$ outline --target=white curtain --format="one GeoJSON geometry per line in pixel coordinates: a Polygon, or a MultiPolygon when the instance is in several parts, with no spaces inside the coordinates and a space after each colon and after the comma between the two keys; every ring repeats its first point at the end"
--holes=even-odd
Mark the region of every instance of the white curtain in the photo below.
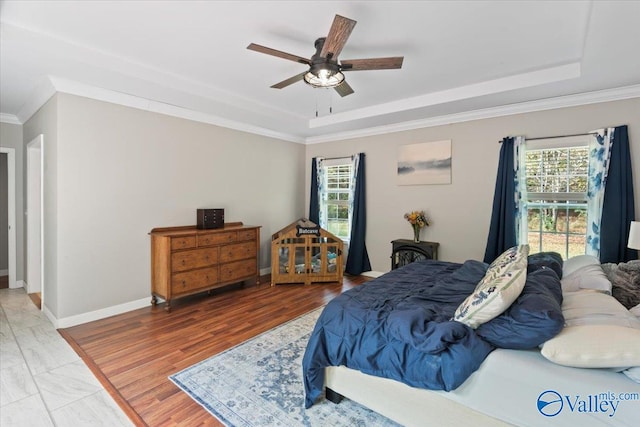
{"type": "Polygon", "coordinates": [[[523,136],[516,136],[514,139],[514,154],[515,198],[515,234],[519,243],[524,244],[528,244],[528,221],[527,210],[526,187],[526,171],[525,167],[526,163],[525,158],[526,154],[525,139],[523,136]]]}
{"type": "Polygon", "coordinates": [[[600,227],[604,197],[606,180],[608,172],[614,128],[599,129],[592,139],[589,149],[589,160],[588,183],[587,196],[588,196],[587,227],[586,254],[596,256],[599,260],[600,250],[600,227]]]}
{"type": "Polygon", "coordinates": [[[326,198],[324,194],[324,188],[326,181],[326,171],[324,167],[325,158],[318,157],[316,160],[317,186],[319,203],[319,226],[326,229],[327,227],[327,207],[326,198]]]}
{"type": "Polygon", "coordinates": [[[360,154],[355,154],[351,156],[351,179],[349,191],[349,198],[348,217],[349,229],[352,230],[354,207],[355,193],[357,178],[357,174],[358,166],[360,159],[360,154]]]}

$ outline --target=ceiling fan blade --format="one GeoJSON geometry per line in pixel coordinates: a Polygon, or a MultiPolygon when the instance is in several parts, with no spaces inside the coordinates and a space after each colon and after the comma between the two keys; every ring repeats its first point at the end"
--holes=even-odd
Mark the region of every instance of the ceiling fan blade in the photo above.
{"type": "Polygon", "coordinates": [[[385,58],[380,58],[358,59],[341,61],[341,71],[375,70],[390,69],[398,69],[402,67],[403,61],[403,57],[387,57],[385,58]]]}
{"type": "Polygon", "coordinates": [[[353,93],[354,93],[354,91],[348,84],[345,79],[340,85],[334,87],[334,88],[338,94],[342,97],[344,97],[353,93]]]}
{"type": "Polygon", "coordinates": [[[271,88],[281,89],[299,81],[303,79],[303,76],[308,72],[306,71],[302,73],[289,78],[285,80],[271,86],[271,88]]]}
{"type": "Polygon", "coordinates": [[[302,57],[284,52],[253,43],[246,47],[247,49],[285,59],[304,64],[308,65],[312,64],[310,60],[302,57]]]}
{"type": "Polygon", "coordinates": [[[325,41],[321,53],[321,57],[335,60],[340,53],[352,31],[357,21],[352,20],[338,15],[336,15],[325,41]]]}

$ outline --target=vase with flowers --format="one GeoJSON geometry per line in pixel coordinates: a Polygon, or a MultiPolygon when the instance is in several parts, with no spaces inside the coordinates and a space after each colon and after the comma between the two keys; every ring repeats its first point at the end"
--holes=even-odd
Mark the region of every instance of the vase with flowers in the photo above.
{"type": "Polygon", "coordinates": [[[405,213],[404,218],[409,222],[412,227],[414,234],[414,239],[413,239],[416,243],[420,242],[420,232],[422,228],[430,225],[427,219],[424,211],[413,211],[409,213],[405,213]]]}

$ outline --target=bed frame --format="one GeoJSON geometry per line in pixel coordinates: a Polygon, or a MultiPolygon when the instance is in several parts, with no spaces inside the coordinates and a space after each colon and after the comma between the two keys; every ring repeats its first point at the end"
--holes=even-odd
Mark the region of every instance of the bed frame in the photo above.
{"type": "Polygon", "coordinates": [[[394,380],[369,375],[342,366],[325,368],[325,390],[326,398],[332,402],[337,404],[345,397],[358,403],[404,426],[424,427],[426,425],[438,426],[457,425],[468,425],[476,427],[495,427],[512,425],[467,407],[430,390],[414,388],[394,380]]]}
{"type": "Polygon", "coordinates": [[[601,427],[605,425],[632,427],[640,425],[640,385],[614,370],[574,368],[551,363],[541,355],[539,350],[517,350],[497,349],[490,353],[478,370],[471,375],[460,387],[450,392],[414,388],[394,380],[368,375],[343,366],[325,368],[325,396],[335,404],[343,396],[361,404],[405,426],[451,426],[455,425],[486,426],[536,426],[548,424],[560,427],[601,427]],[[636,398],[618,402],[618,408],[614,416],[600,412],[585,414],[570,411],[568,406],[557,416],[546,418],[537,411],[536,402],[544,392],[554,390],[573,398],[605,392],[625,393],[636,398]]]}

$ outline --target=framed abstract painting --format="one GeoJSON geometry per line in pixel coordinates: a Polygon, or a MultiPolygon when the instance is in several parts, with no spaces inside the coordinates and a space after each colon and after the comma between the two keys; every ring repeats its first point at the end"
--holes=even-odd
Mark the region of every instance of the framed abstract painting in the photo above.
{"type": "Polygon", "coordinates": [[[451,162],[452,158],[451,149],[451,140],[443,140],[432,142],[422,143],[399,146],[398,151],[397,176],[397,185],[403,185],[446,184],[451,184],[451,162]]]}

